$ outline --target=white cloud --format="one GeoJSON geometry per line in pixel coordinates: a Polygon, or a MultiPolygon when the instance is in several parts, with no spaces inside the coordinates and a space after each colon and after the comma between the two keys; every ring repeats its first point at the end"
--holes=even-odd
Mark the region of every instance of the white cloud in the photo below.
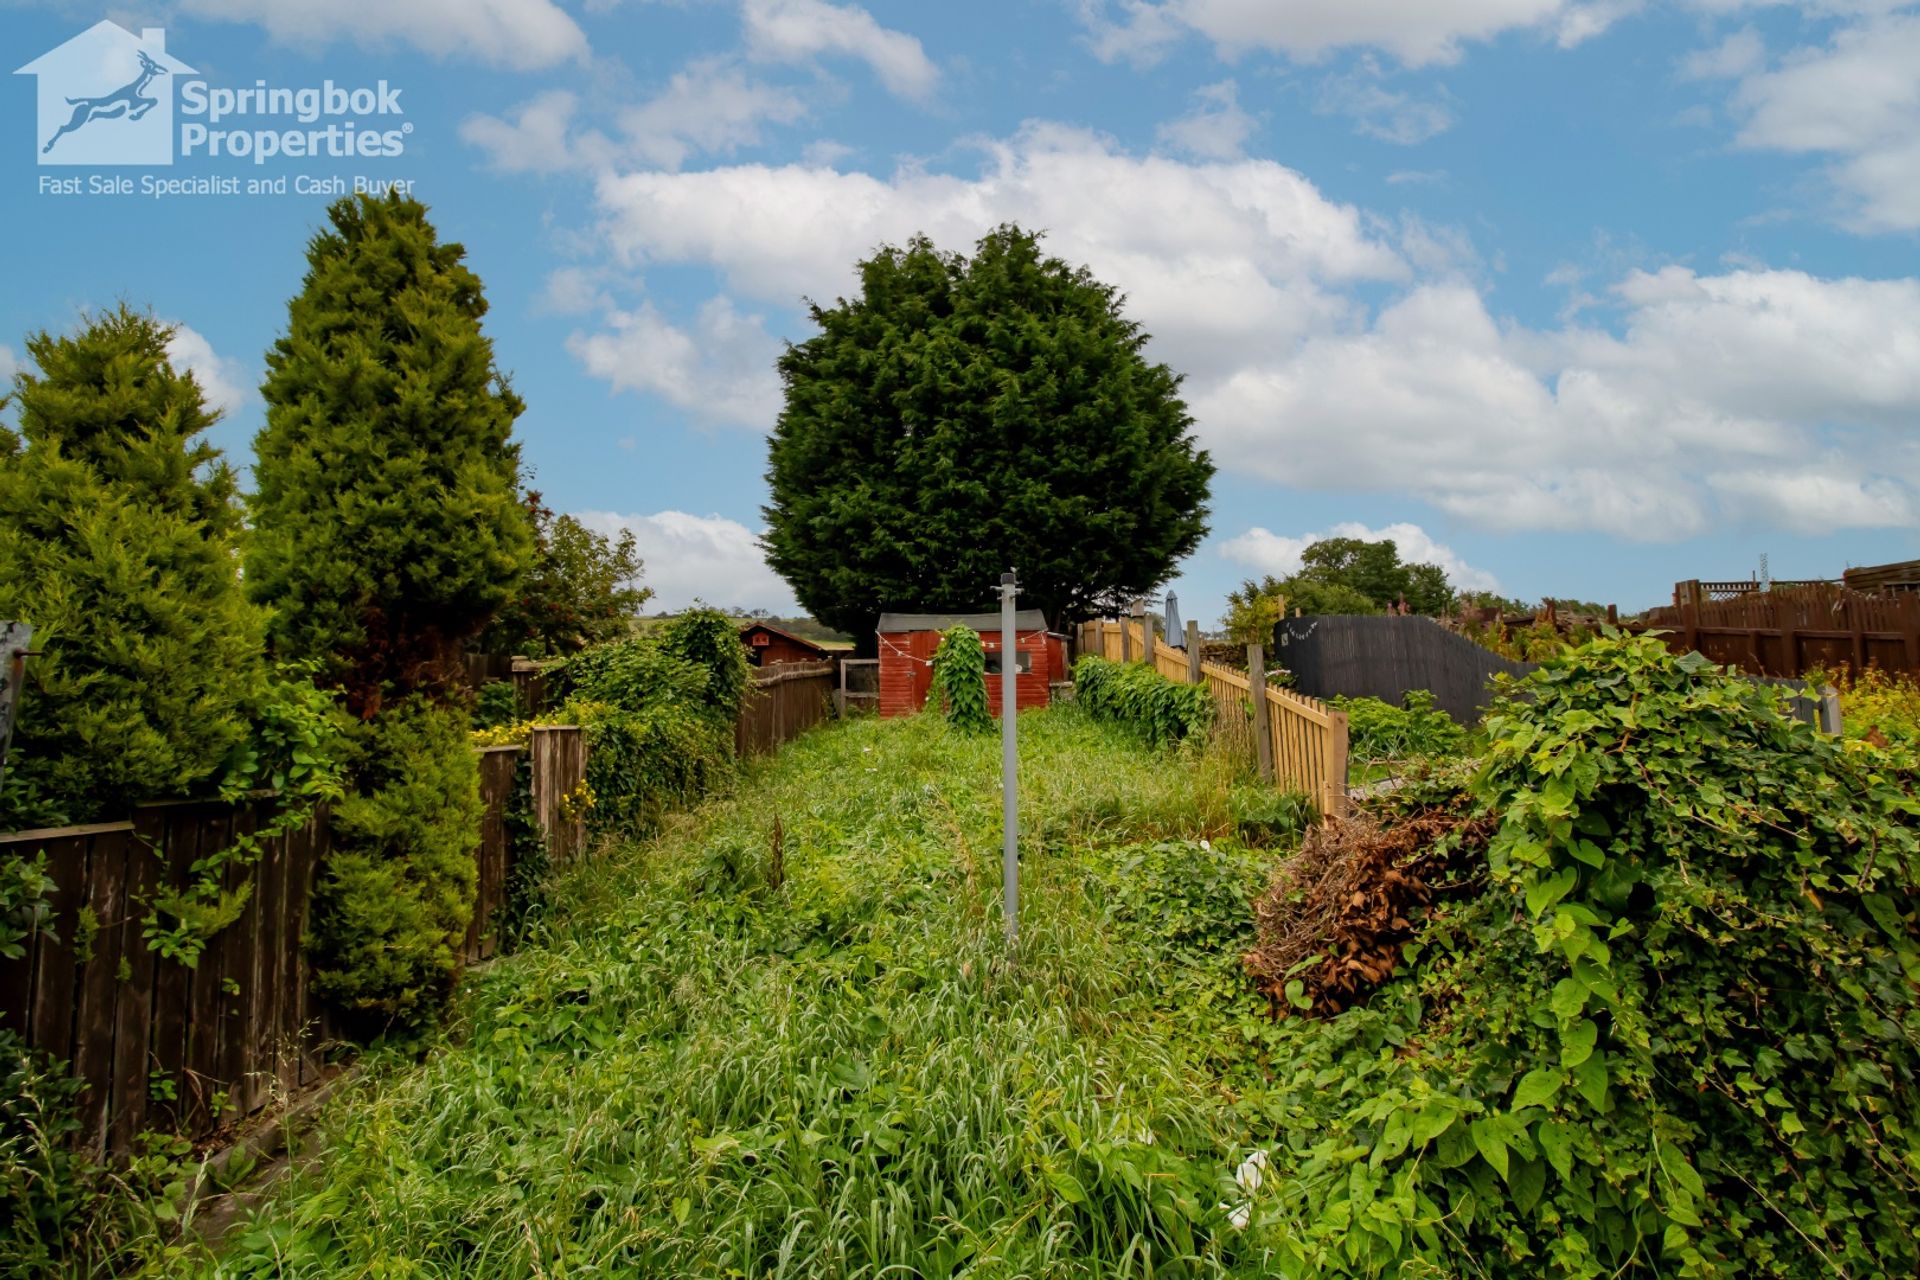
{"type": "Polygon", "coordinates": [[[1010,140],[981,143],[986,158],[977,177],[959,177],[906,168],[887,179],[814,167],[742,165],[680,174],[645,172],[604,178],[597,189],[605,241],[623,267],[662,262],[707,264],[721,270],[731,292],[791,305],[802,296],[828,300],[855,287],[854,264],[884,243],[900,244],[919,231],[946,247],[965,248],[1003,220],[1049,231],[1047,249],[1125,287],[1131,307],[1156,336],[1155,354],[1196,377],[1231,368],[1354,314],[1353,304],[1327,286],[1357,280],[1402,279],[1407,263],[1365,230],[1358,210],[1326,200],[1302,175],[1265,159],[1191,165],[1163,156],[1132,157],[1096,135],[1056,125],[1032,125],[1010,140]]]}
{"type": "Polygon", "coordinates": [[[1920,281],[1821,280],[1798,272],[1736,271],[1711,278],[1674,268],[1630,275],[1611,295],[1624,312],[1621,335],[1593,329],[1534,331],[1496,324],[1478,294],[1461,284],[1422,284],[1382,311],[1366,331],[1311,338],[1289,357],[1241,371],[1192,399],[1205,439],[1233,466],[1307,488],[1353,488],[1412,493],[1480,526],[1510,529],[1598,529],[1628,538],[1657,539],[1697,535],[1718,519],[1766,523],[1791,513],[1800,528],[1909,523],[1920,467],[1889,452],[1920,411],[1920,281]],[[1817,464],[1826,495],[1853,485],[1873,501],[1822,511],[1819,500],[1765,506],[1737,500],[1774,476],[1778,493],[1817,464]]]}
{"type": "Polygon", "coordinates": [[[727,297],[716,297],[703,304],[689,328],[676,327],[648,301],[634,310],[608,310],[601,332],[572,334],[567,347],[590,374],[607,380],[614,389],[656,394],[699,418],[716,423],[769,430],[780,408],[780,393],[774,367],[780,343],[766,331],[762,316],[742,314],[727,297]]]}
{"type": "Polygon", "coordinates": [[[1229,474],[1307,490],[1406,494],[1481,528],[1599,530],[1641,540],[1679,537],[1747,522],[1835,528],[1861,523],[1911,523],[1920,463],[1920,280],[1828,279],[1751,264],[1713,274],[1607,265],[1558,327],[1527,327],[1497,318],[1474,283],[1474,246],[1458,231],[1374,216],[1328,200],[1299,174],[1269,161],[1201,162],[1127,153],[1096,134],[1033,123],[1010,139],[982,141],[976,172],[945,175],[910,166],[885,177],[813,166],[736,165],[696,172],[606,175],[596,189],[608,269],[627,272],[659,264],[713,269],[726,293],[688,327],[643,309],[613,315],[603,333],[576,339],[576,353],[609,382],[662,395],[714,418],[764,428],[779,400],[769,367],[779,339],[805,337],[792,303],[851,294],[857,260],[921,231],[942,247],[963,248],[1003,220],[1049,230],[1048,250],[1114,284],[1152,340],[1147,353],[1181,371],[1199,435],[1229,474]],[[769,303],[770,329],[739,307],[769,303]]]}
{"type": "Polygon", "coordinates": [[[618,110],[613,132],[575,126],[581,101],[568,90],[547,90],[513,109],[506,118],[477,113],[460,124],[461,139],[485,152],[490,166],[500,171],[548,173],[577,169],[603,170],[620,163],[677,168],[698,153],[726,154],[762,142],[766,124],[791,124],[806,116],[806,106],[795,93],[751,79],[743,68],[724,59],[699,59],[675,73],[661,92],[645,102],[618,110]]]}
{"type": "Polygon", "coordinates": [[[1704,80],[1741,78],[1758,69],[1765,61],[1765,46],[1759,34],[1752,27],[1745,27],[1728,35],[1716,45],[1692,53],[1682,60],[1681,73],[1685,78],[1704,80]]]}
{"type": "Polygon", "coordinates": [[[1750,148],[1835,156],[1827,175],[1841,197],[1840,221],[1863,233],[1920,229],[1920,71],[1920,13],[1871,17],[1839,30],[1827,46],[1793,50],[1775,68],[1750,71],[1740,82],[1732,103],[1745,120],[1737,141],[1750,148]]]}
{"type": "Polygon", "coordinates": [[[256,23],[282,44],[303,49],[319,49],[344,40],[372,49],[402,43],[436,56],[465,58],[515,69],[535,69],[586,58],[587,38],[570,16],[552,0],[179,0],[180,11],[204,19],[256,23]]]}
{"type": "Polygon", "coordinates": [[[1327,77],[1320,85],[1314,109],[1317,113],[1343,115],[1352,119],[1356,132],[1392,143],[1411,146],[1444,132],[1453,124],[1453,114],[1442,101],[1419,99],[1406,92],[1391,90],[1382,85],[1379,70],[1365,59],[1354,72],[1327,77]]]}
{"type": "Polygon", "coordinates": [[[757,60],[780,62],[805,62],[824,54],[847,56],[865,62],[892,94],[920,101],[930,96],[938,85],[939,73],[915,37],[881,26],[866,9],[853,5],[835,5],[822,0],[744,0],[743,15],[748,53],[757,60]]]}
{"type": "Polygon", "coordinates": [[[1437,542],[1417,524],[1401,522],[1374,529],[1356,522],[1341,522],[1322,532],[1290,537],[1276,534],[1263,527],[1254,527],[1222,543],[1219,549],[1221,556],[1261,573],[1283,578],[1297,571],[1302,565],[1302,553],[1315,542],[1337,537],[1357,538],[1369,541],[1392,539],[1402,562],[1439,564],[1456,589],[1500,591],[1498,580],[1491,574],[1468,564],[1447,545],[1437,542]]]}
{"type": "Polygon", "coordinates": [[[550,272],[536,305],[539,310],[549,314],[576,315],[614,307],[612,299],[602,286],[603,273],[594,268],[571,266],[556,269],[550,272]]]}
{"type": "Polygon", "coordinates": [[[1382,49],[1407,66],[1456,62],[1466,42],[1488,40],[1510,30],[1534,30],[1551,34],[1562,47],[1590,38],[1639,5],[1636,0],[1378,0],[1170,0],[1162,2],[1081,0],[1079,8],[1095,52],[1104,58],[1146,61],[1160,55],[1187,29],[1211,41],[1225,58],[1250,49],[1277,52],[1307,62],[1340,48],[1365,47],[1382,49]]]}
{"type": "Polygon", "coordinates": [[[1195,95],[1197,105],[1188,114],[1159,126],[1157,133],[1160,142],[1172,148],[1204,159],[1223,160],[1237,159],[1243,154],[1246,143],[1257,127],[1257,120],[1238,105],[1237,84],[1230,79],[1201,88],[1195,95]]]}
{"type": "Polygon", "coordinates": [[[789,586],[768,567],[756,533],[738,521],[715,514],[704,516],[670,510],[647,515],[626,515],[601,511],[579,512],[576,517],[594,531],[612,535],[623,529],[633,531],[643,563],[642,582],[657,593],[653,605],[666,609],[682,609],[698,599],[715,606],[738,609],[764,608],[781,615],[800,612],[789,586]]]}
{"type": "Polygon", "coordinates": [[[249,405],[254,399],[257,379],[239,360],[217,354],[208,339],[188,325],[173,323],[173,336],[167,342],[167,357],[176,370],[191,372],[199,383],[208,405],[231,417],[249,405]]]}
{"type": "Polygon", "coordinates": [[[10,388],[12,378],[23,367],[13,350],[5,344],[0,344],[0,395],[5,395],[10,388]]]}

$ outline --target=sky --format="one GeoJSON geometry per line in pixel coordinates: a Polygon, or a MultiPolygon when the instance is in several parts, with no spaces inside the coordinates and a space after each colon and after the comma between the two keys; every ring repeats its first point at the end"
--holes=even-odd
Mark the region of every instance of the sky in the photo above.
{"type": "Polygon", "coordinates": [[[1466,587],[1649,607],[1685,577],[1819,577],[1920,552],[1920,2],[1699,0],[871,0],[184,0],[143,6],[0,0],[9,72],[110,19],[132,35],[160,29],[170,58],[151,119],[100,118],[47,145],[75,97],[121,88],[105,55],[7,79],[0,145],[0,219],[10,249],[0,282],[0,376],[22,365],[25,337],[125,299],[179,326],[173,349],[226,412],[214,439],[243,467],[264,414],[256,387],[334,186],[407,183],[484,280],[497,359],[529,406],[516,431],[546,501],[602,530],[633,529],[661,603],[793,610],[793,595],[760,559],[766,436],[781,406],[774,358],[810,332],[804,303],[848,294],[857,260],[919,232],[957,251],[1005,220],[1045,231],[1048,249],[1120,288],[1156,359],[1179,371],[1197,435],[1217,463],[1209,538],[1178,570],[1182,613],[1212,622],[1241,578],[1289,571],[1315,536],[1389,536],[1466,587]],[[325,87],[374,90],[314,123],[239,109],[212,120],[221,89],[325,87]],[[266,139],[344,119],[394,154],[265,157],[266,139]],[[170,165],[49,163],[165,123],[173,110],[170,165]],[[210,154],[210,131],[230,131],[252,155],[210,154]]]}

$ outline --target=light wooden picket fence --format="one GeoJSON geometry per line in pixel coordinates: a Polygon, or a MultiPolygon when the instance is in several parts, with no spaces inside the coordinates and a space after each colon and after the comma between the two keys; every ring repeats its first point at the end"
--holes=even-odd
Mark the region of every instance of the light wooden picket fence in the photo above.
{"type": "MultiPolygon", "coordinates": [[[[1149,655],[1158,673],[1180,683],[1205,683],[1217,703],[1216,732],[1234,750],[1253,760],[1264,778],[1282,788],[1308,795],[1321,817],[1345,815],[1348,808],[1348,716],[1319,700],[1265,683],[1262,667],[1259,702],[1264,714],[1255,714],[1255,675],[1199,659],[1199,655],[1154,636],[1151,618],[1132,621],[1093,621],[1082,624],[1076,635],[1077,653],[1098,655],[1110,661],[1146,661],[1149,655]]],[[[1249,646],[1250,667],[1265,660],[1258,646],[1249,646]]]]}

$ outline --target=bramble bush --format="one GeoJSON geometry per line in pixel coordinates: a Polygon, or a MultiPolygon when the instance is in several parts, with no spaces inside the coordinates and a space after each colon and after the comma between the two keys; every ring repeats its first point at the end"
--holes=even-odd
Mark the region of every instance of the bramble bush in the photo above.
{"type": "Polygon", "coordinates": [[[1347,713],[1349,720],[1349,759],[1357,765],[1373,762],[1397,762],[1419,757],[1451,758],[1465,751],[1469,733],[1443,711],[1434,708],[1431,690],[1408,690],[1399,708],[1377,698],[1337,696],[1329,700],[1331,706],[1347,713]]]}
{"type": "MultiPolygon", "coordinates": [[[[1824,736],[1784,715],[1776,692],[1726,675],[1696,655],[1675,660],[1658,640],[1609,636],[1561,656],[1510,688],[1487,722],[1491,749],[1470,786],[1476,810],[1498,823],[1485,849],[1453,855],[1484,861],[1485,890],[1434,909],[1405,955],[1408,966],[1362,1006],[1328,1020],[1287,1019],[1271,1065],[1272,1087],[1255,1105],[1289,1150],[1275,1162],[1289,1171],[1262,1208],[1297,1274],[1603,1277],[1625,1272],[1697,1277],[1915,1274],[1920,1264],[1920,932],[1914,911],[1920,873],[1914,780],[1885,753],[1824,736]]],[[[1432,805],[1444,783],[1399,801],[1432,805]]]]}
{"type": "Polygon", "coordinates": [[[1214,720],[1213,698],[1206,686],[1174,683],[1143,663],[1115,663],[1090,655],[1080,658],[1074,667],[1075,701],[1094,717],[1122,724],[1154,746],[1178,742],[1205,734],[1214,720]]]}
{"type": "Polygon", "coordinates": [[[932,677],[927,704],[929,709],[942,710],[948,723],[962,732],[985,733],[993,728],[993,718],[989,707],[985,681],[985,651],[979,634],[963,624],[943,631],[932,662],[932,677]]]}

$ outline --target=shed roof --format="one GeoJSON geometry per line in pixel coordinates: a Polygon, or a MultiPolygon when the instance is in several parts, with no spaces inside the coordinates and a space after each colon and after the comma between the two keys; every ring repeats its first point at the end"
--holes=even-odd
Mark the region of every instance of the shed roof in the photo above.
{"type": "Polygon", "coordinates": [[[819,642],[802,637],[763,621],[755,621],[740,626],[740,634],[744,637],[756,630],[765,631],[783,638],[797,645],[825,654],[832,652],[827,646],[819,642]]]}
{"type": "MultiPolygon", "coordinates": [[[[981,632],[998,631],[1001,625],[1001,615],[998,611],[989,613],[960,614],[954,613],[882,613],[877,629],[881,633],[890,633],[945,630],[955,626],[966,626],[981,632]]],[[[1015,628],[1021,632],[1046,631],[1044,612],[1035,608],[1018,610],[1015,615],[1015,628]]]]}

